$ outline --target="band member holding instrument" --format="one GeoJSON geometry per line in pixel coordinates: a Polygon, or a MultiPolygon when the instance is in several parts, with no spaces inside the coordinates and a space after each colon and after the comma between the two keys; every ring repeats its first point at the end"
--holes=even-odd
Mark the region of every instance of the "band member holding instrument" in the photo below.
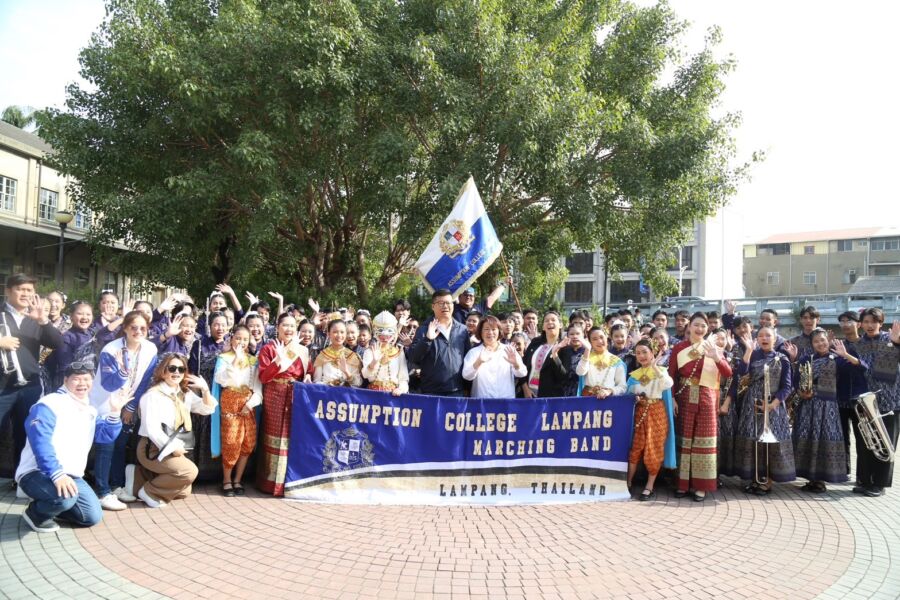
{"type": "Polygon", "coordinates": [[[848,351],[841,340],[835,340],[832,349],[825,329],[817,328],[810,333],[812,353],[800,358],[798,366],[798,380],[795,384],[798,399],[794,417],[792,438],[797,475],[810,480],[802,489],[809,492],[821,493],[826,491],[826,482],[841,483],[847,481],[847,467],[843,431],[841,427],[838,397],[838,380],[852,375],[853,371],[864,372],[867,366],[848,351]]]}
{"type": "Polygon", "coordinates": [[[758,349],[754,350],[747,344],[734,379],[749,373],[750,381],[746,396],[740,406],[735,444],[735,466],[740,478],[751,481],[743,490],[748,493],[763,495],[770,493],[773,482],[789,482],[796,478],[790,426],[784,401],[791,392],[791,367],[787,357],[775,350],[776,334],[771,327],[765,326],[759,329],[757,337],[758,349]],[[760,443],[762,415],[764,410],[768,412],[768,422],[777,443],[760,443]],[[763,462],[767,463],[758,474],[757,467],[763,462]],[[764,457],[759,458],[757,451],[764,457]],[[768,382],[768,393],[765,388],[768,382]]]}
{"type": "Polygon", "coordinates": [[[9,414],[13,420],[12,427],[14,442],[14,463],[17,467],[26,441],[25,422],[30,409],[43,394],[40,379],[39,355],[41,346],[52,349],[62,346],[62,336],[49,320],[40,297],[35,294],[35,278],[18,272],[8,277],[6,281],[6,293],[7,301],[0,314],[0,352],[3,358],[3,368],[0,372],[0,424],[9,414]]]}
{"type": "MultiPolygon", "coordinates": [[[[868,308],[861,313],[862,325],[864,334],[855,345],[860,358],[869,365],[866,376],[869,391],[877,392],[878,410],[882,415],[881,419],[890,439],[896,448],[900,426],[900,334],[900,322],[895,321],[889,333],[880,331],[884,321],[884,311],[878,308],[868,308]]],[[[859,431],[858,419],[855,412],[850,415],[853,422],[858,457],[857,474],[859,485],[853,488],[853,492],[873,497],[883,495],[884,488],[892,486],[893,462],[878,460],[866,446],[859,431]]]]}
{"type": "Polygon", "coordinates": [[[705,313],[697,312],[689,320],[684,330],[686,339],[673,346],[669,364],[669,374],[675,383],[674,390],[676,421],[676,431],[679,441],[679,473],[676,497],[684,497],[693,489],[695,501],[700,502],[706,499],[706,494],[717,489],[717,423],[720,377],[732,376],[732,370],[721,349],[705,339],[708,329],[708,321],[705,313]]]}

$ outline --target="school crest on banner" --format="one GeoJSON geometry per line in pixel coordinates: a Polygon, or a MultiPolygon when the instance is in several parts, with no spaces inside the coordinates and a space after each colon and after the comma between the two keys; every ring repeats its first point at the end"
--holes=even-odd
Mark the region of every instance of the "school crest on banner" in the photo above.
{"type": "Polygon", "coordinates": [[[352,427],[333,432],[323,449],[323,473],[333,473],[370,466],[374,465],[374,448],[367,435],[352,427]]]}

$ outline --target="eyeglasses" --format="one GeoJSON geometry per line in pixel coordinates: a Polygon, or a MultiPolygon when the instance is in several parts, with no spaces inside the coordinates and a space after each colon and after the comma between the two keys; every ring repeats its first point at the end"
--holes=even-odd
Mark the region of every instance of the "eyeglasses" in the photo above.
{"type": "Polygon", "coordinates": [[[452,306],[452,302],[448,301],[436,301],[432,303],[434,305],[442,307],[447,307],[452,306]]]}
{"type": "Polygon", "coordinates": [[[184,374],[186,371],[186,367],[182,366],[170,365],[168,365],[166,369],[168,373],[173,373],[171,374],[177,373],[184,374]]]}

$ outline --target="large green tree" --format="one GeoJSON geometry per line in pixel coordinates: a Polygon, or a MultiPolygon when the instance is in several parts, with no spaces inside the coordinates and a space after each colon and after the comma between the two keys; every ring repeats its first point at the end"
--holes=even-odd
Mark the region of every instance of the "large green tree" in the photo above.
{"type": "Polygon", "coordinates": [[[66,111],[52,111],[41,133],[57,149],[56,166],[74,177],[76,199],[99,215],[90,236],[99,249],[120,241],[133,251],[115,255],[122,269],[151,280],[207,290],[214,280],[282,279],[317,293],[350,287],[361,302],[389,289],[404,275],[451,206],[462,183],[473,174],[511,261],[522,269],[551,273],[572,247],[607,249],[613,268],[641,268],[648,282],[662,288],[672,284],[663,271],[693,221],[714,213],[731,195],[740,173],[730,166],[732,118],[711,116],[732,63],[716,61],[710,49],[683,58],[679,40],[685,26],[664,2],[648,9],[613,0],[109,0],[107,18],[79,58],[88,88],[69,87],[66,111]]]}

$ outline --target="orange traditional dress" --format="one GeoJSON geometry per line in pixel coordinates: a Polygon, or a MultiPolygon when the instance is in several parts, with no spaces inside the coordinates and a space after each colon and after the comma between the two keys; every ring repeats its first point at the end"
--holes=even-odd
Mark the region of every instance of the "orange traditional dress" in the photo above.
{"type": "Polygon", "coordinates": [[[319,352],[314,363],[314,382],[334,386],[347,386],[360,387],[362,383],[362,365],[358,353],[346,347],[336,348],[329,346],[319,352]],[[342,357],[346,361],[349,372],[349,376],[342,371],[339,365],[342,357]]]}
{"type": "Polygon", "coordinates": [[[699,344],[683,341],[673,348],[669,364],[669,374],[675,383],[673,396],[678,407],[676,430],[679,441],[679,466],[678,491],[690,490],[710,492],[717,490],[717,424],[719,385],[719,377],[731,377],[732,369],[724,357],[717,362],[705,356],[699,344]]]}
{"type": "Polygon", "coordinates": [[[300,344],[295,338],[286,347],[282,355],[278,354],[274,343],[268,343],[258,353],[259,380],[263,386],[263,436],[258,465],[257,484],[261,491],[278,496],[284,495],[288,448],[290,433],[294,382],[303,381],[306,374],[311,373],[313,368],[310,364],[308,349],[300,344]]]}
{"type": "Polygon", "coordinates": [[[257,376],[257,357],[245,354],[239,362],[234,352],[229,351],[219,355],[213,376],[214,382],[213,394],[219,402],[217,411],[220,433],[220,450],[223,466],[227,468],[233,468],[241,456],[249,456],[255,448],[257,439],[257,430],[254,410],[244,411],[244,407],[251,409],[262,404],[262,387],[257,376]]]}

